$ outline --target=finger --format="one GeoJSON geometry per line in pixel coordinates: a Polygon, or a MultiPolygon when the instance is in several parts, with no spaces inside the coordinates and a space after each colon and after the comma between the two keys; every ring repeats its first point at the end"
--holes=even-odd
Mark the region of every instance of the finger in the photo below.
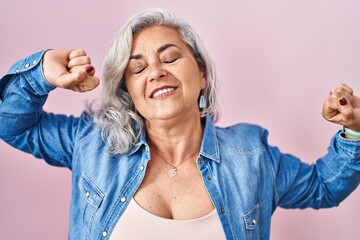
{"type": "Polygon", "coordinates": [[[69,60],[73,59],[74,58],[82,56],[86,56],[87,55],[85,50],[83,49],[75,49],[71,51],[69,55],[69,60]]]}
{"type": "Polygon", "coordinates": [[[80,70],[76,72],[72,73],[74,78],[72,80],[71,85],[69,85],[70,89],[73,89],[74,91],[83,92],[89,91],[97,87],[99,83],[99,78],[93,76],[95,72],[95,68],[93,66],[89,65],[87,67],[80,70]]]}
{"type": "Polygon", "coordinates": [[[351,115],[353,111],[351,104],[349,104],[349,100],[346,99],[348,98],[343,97],[339,99],[340,98],[333,97],[329,97],[326,101],[323,108],[323,114],[325,118],[331,118],[335,116],[340,113],[341,114],[346,118],[346,117],[351,115]]]}
{"type": "Polygon", "coordinates": [[[329,111],[330,109],[331,113],[333,111],[337,111],[339,107],[339,102],[338,98],[332,97],[328,97],[325,102],[324,105],[324,110],[328,110],[329,111]]]}
{"type": "Polygon", "coordinates": [[[57,86],[62,87],[60,88],[70,89],[74,86],[80,83],[85,80],[88,76],[88,74],[84,71],[75,71],[77,72],[69,73],[65,73],[59,76],[57,80],[57,86]]]}
{"type": "Polygon", "coordinates": [[[68,64],[68,68],[70,69],[76,66],[86,65],[90,65],[91,64],[91,60],[89,56],[85,55],[86,56],[80,56],[70,59],[69,63],[68,64]]]}
{"type": "Polygon", "coordinates": [[[347,126],[353,124],[354,120],[356,119],[355,112],[353,107],[346,98],[344,98],[340,99],[340,101],[336,98],[328,98],[324,105],[323,112],[323,116],[326,120],[342,125],[347,126]]]}
{"type": "Polygon", "coordinates": [[[93,77],[94,73],[95,73],[95,69],[92,65],[88,65],[88,66],[80,68],[79,69],[78,71],[70,72],[65,73],[59,76],[57,80],[57,86],[64,88],[70,89],[74,86],[79,84],[84,81],[89,77],[93,77]]]}
{"type": "Polygon", "coordinates": [[[77,66],[70,69],[69,72],[72,73],[79,71],[85,71],[88,75],[93,76],[95,75],[95,68],[91,65],[80,65],[82,66],[77,66]]]}
{"type": "Polygon", "coordinates": [[[352,88],[349,87],[345,84],[339,84],[336,89],[330,93],[330,97],[335,99],[339,101],[340,101],[340,105],[344,105],[346,104],[341,104],[341,100],[345,98],[351,102],[353,97],[353,92],[352,88]]]}
{"type": "Polygon", "coordinates": [[[353,97],[353,95],[348,91],[344,89],[337,89],[329,96],[334,99],[339,100],[343,98],[346,98],[351,101],[353,97]]]}
{"type": "Polygon", "coordinates": [[[351,95],[353,95],[353,89],[347,85],[343,83],[339,85],[338,85],[335,90],[334,92],[339,92],[344,94],[346,92],[350,94],[351,95]]]}
{"type": "Polygon", "coordinates": [[[332,110],[336,110],[340,112],[340,107],[345,115],[348,111],[348,107],[343,107],[345,106],[352,102],[353,96],[353,92],[352,88],[351,88],[345,84],[339,84],[335,90],[336,91],[332,91],[327,101],[327,106],[332,110]]]}
{"type": "Polygon", "coordinates": [[[78,84],[73,86],[72,89],[73,91],[80,92],[85,92],[90,91],[94,89],[99,85],[100,81],[97,77],[90,76],[86,78],[85,81],[82,82],[78,84]]]}
{"type": "Polygon", "coordinates": [[[93,76],[94,76],[95,72],[95,68],[91,65],[89,65],[85,67],[85,71],[88,75],[93,76]]]}
{"type": "Polygon", "coordinates": [[[86,65],[80,65],[82,66],[77,66],[73,67],[70,69],[69,70],[70,73],[72,73],[83,70],[86,68],[86,65]]]}
{"type": "Polygon", "coordinates": [[[322,116],[327,120],[333,122],[335,117],[339,114],[338,109],[338,103],[337,99],[336,99],[329,97],[325,100],[322,111],[322,116]]]}
{"type": "Polygon", "coordinates": [[[351,101],[344,97],[345,98],[342,98],[338,101],[339,105],[338,109],[339,113],[343,115],[344,122],[345,121],[349,121],[353,119],[354,119],[354,111],[353,107],[350,103],[350,102],[351,101]]]}

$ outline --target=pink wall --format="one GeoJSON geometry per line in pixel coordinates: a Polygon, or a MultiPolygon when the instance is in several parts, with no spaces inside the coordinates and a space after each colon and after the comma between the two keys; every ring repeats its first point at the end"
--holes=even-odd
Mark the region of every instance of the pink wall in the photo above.
{"type": "MultiPolygon", "coordinates": [[[[259,123],[271,131],[270,142],[279,146],[283,151],[292,153],[311,163],[324,154],[330,138],[339,127],[324,121],[320,115],[323,100],[337,84],[344,82],[353,87],[356,93],[360,93],[360,0],[326,0],[304,1],[285,0],[221,1],[200,1],[122,1],[118,0],[98,1],[60,1],[36,0],[30,1],[0,0],[0,75],[4,74],[16,60],[40,49],[65,47],[86,49],[100,73],[102,55],[115,30],[128,18],[143,8],[164,7],[173,11],[191,23],[198,30],[217,66],[219,85],[219,103],[222,113],[220,126],[241,122],[259,123]]],[[[17,151],[0,141],[0,239],[67,239],[70,190],[70,172],[64,169],[50,167],[28,155],[17,151]]],[[[339,239],[356,240],[360,239],[359,217],[360,213],[360,192],[358,188],[339,208],[318,211],[312,210],[277,210],[273,218],[271,239],[339,239]]],[[[51,94],[45,108],[49,111],[79,115],[85,99],[97,97],[99,90],[81,95],[58,89],[51,94]]]]}

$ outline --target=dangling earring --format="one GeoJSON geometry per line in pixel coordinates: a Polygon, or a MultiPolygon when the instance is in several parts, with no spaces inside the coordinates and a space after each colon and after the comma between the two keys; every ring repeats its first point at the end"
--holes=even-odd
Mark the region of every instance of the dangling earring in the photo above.
{"type": "Polygon", "coordinates": [[[200,110],[203,110],[205,107],[205,98],[202,90],[201,93],[199,100],[199,106],[200,110]]]}

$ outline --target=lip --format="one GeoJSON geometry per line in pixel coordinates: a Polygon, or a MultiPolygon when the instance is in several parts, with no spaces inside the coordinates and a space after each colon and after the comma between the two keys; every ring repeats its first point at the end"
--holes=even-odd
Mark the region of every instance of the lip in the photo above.
{"type": "Polygon", "coordinates": [[[170,86],[168,85],[166,86],[162,86],[154,89],[151,93],[149,97],[152,98],[154,98],[154,94],[159,91],[165,89],[169,88],[173,88],[175,92],[175,90],[178,88],[174,86],[170,86]]]}

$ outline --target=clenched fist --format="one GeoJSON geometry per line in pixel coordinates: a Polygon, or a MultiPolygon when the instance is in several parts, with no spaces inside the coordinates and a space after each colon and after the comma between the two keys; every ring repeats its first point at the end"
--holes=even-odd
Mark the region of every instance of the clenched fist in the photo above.
{"type": "Polygon", "coordinates": [[[69,89],[78,92],[83,92],[90,91],[96,88],[99,84],[99,78],[94,76],[95,72],[94,68],[91,64],[91,60],[84,50],[80,49],[61,49],[57,50],[50,50],[45,53],[43,57],[43,70],[45,78],[53,85],[60,88],[69,89]]]}
{"type": "Polygon", "coordinates": [[[340,84],[335,90],[331,92],[329,97],[326,100],[323,107],[322,114],[325,119],[331,122],[339,124],[344,126],[355,131],[360,132],[360,98],[354,95],[353,96],[353,91],[350,87],[345,84],[340,84]]]}

